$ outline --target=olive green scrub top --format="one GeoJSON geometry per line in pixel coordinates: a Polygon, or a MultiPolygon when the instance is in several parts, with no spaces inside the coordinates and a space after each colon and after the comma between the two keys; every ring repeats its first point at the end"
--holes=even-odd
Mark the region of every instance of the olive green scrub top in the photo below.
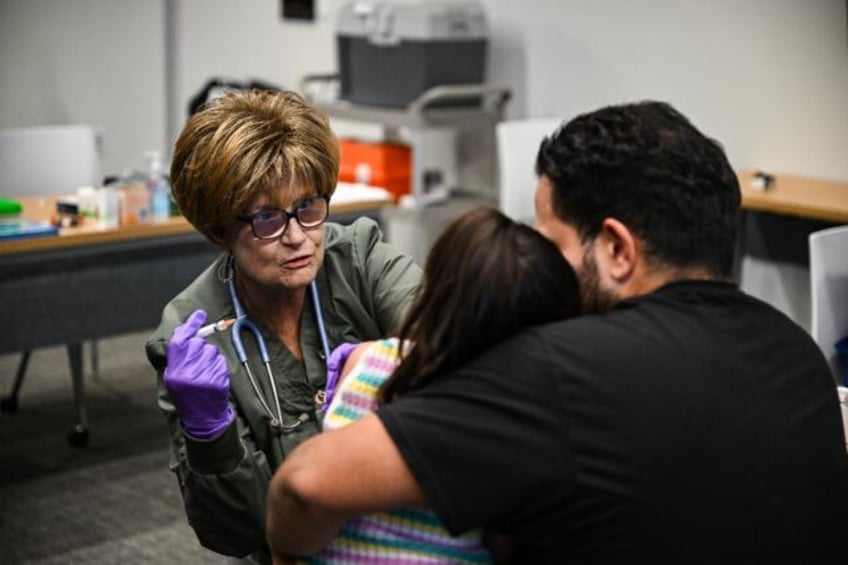
{"type": "MultiPolygon", "coordinates": [[[[228,361],[231,383],[230,400],[237,415],[231,427],[212,439],[194,439],[183,432],[178,416],[162,381],[168,342],[174,329],[199,307],[207,311],[209,322],[235,317],[225,281],[227,254],[223,254],[165,307],[160,325],[146,344],[146,353],[158,376],[158,403],[168,422],[171,448],[170,467],[177,475],[188,519],[203,547],[227,555],[260,557],[265,551],[264,507],[268,485],[274,471],[293,448],[320,430],[315,418],[315,395],[323,388],[326,377],[325,361],[311,299],[307,301],[301,320],[302,362],[297,360],[278,338],[253,319],[265,338],[285,424],[294,424],[305,413],[310,419],[289,432],[275,432],[269,425],[271,417],[262,407],[233,349],[230,330],[214,334],[206,340],[218,347],[228,361]]],[[[384,242],[379,227],[373,220],[362,218],[348,226],[327,222],[324,226],[325,258],[316,278],[330,349],[344,342],[358,342],[386,337],[396,328],[420,281],[421,271],[411,258],[384,242]]],[[[271,388],[250,332],[241,332],[253,375],[273,408],[271,388]]]]}

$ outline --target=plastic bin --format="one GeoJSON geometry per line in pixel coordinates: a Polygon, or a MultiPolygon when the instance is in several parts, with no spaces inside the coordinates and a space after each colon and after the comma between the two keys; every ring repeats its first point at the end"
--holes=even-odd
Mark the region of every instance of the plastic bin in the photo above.
{"type": "MultiPolygon", "coordinates": [[[[484,82],[488,38],[485,12],[480,2],[435,2],[403,3],[358,1],[346,4],[341,8],[337,28],[337,44],[341,99],[360,104],[397,107],[405,107],[432,86],[458,84],[479,84],[484,82]]],[[[455,105],[479,103],[479,99],[454,101],[455,105]]]]}
{"type": "Polygon", "coordinates": [[[340,139],[340,172],[339,177],[342,182],[361,183],[387,189],[396,201],[402,196],[411,192],[411,148],[407,145],[386,142],[380,143],[372,143],[359,141],[351,139],[340,139]]]}

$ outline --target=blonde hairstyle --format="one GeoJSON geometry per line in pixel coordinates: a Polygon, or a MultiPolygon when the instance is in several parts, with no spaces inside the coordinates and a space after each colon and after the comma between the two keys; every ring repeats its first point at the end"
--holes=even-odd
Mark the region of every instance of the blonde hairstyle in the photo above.
{"type": "Polygon", "coordinates": [[[224,247],[238,216],[260,195],[266,195],[271,205],[283,208],[302,198],[315,195],[331,196],[336,188],[339,166],[338,144],[325,114],[307,104],[299,94],[293,92],[253,90],[249,91],[230,91],[213,100],[199,112],[189,118],[175,144],[171,167],[171,188],[174,199],[182,213],[195,228],[215,244],[224,247]]]}

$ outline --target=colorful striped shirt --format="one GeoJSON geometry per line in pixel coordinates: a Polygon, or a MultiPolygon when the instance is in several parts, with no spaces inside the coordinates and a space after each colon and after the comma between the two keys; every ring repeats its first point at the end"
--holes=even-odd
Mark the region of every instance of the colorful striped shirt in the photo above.
{"type": "MultiPolygon", "coordinates": [[[[482,541],[482,530],[475,530],[460,536],[452,537],[432,511],[419,509],[403,509],[353,518],[343,527],[336,539],[321,552],[303,561],[312,564],[428,564],[491,564],[492,560],[482,541]]],[[[353,369],[338,388],[329,406],[324,421],[324,430],[338,429],[374,411],[377,406],[377,394],[384,381],[389,377],[399,362],[398,339],[387,339],[372,343],[366,348],[353,369]]]]}

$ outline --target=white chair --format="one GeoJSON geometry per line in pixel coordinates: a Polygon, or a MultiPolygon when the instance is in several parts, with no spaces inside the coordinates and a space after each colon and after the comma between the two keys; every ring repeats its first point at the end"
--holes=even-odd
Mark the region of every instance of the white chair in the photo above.
{"type": "Polygon", "coordinates": [[[846,442],[846,450],[848,450],[848,387],[838,386],[837,390],[842,418],[843,426],[843,430],[846,442]]]}
{"type": "Polygon", "coordinates": [[[499,206],[501,211],[515,220],[532,223],[534,216],[535,189],[537,182],[535,171],[535,161],[541,141],[556,130],[562,123],[562,119],[548,118],[531,118],[529,119],[508,120],[497,123],[496,130],[499,182],[499,206]]]}
{"type": "Polygon", "coordinates": [[[848,336],[848,224],[813,232],[809,237],[811,296],[811,334],[827,358],[837,382],[842,383],[844,369],[833,345],[841,338],[848,336]]]}
{"type": "MultiPolygon", "coordinates": [[[[102,179],[98,137],[98,132],[90,125],[50,125],[0,130],[0,197],[49,196],[72,193],[79,187],[100,185],[102,179]]],[[[85,421],[85,412],[82,403],[82,375],[75,371],[75,359],[81,359],[82,343],[69,343],[67,346],[76,406],[81,422],[85,421]]],[[[0,409],[6,412],[16,412],[18,403],[18,396],[32,351],[23,351],[11,392],[0,399],[0,409]]],[[[73,445],[85,445],[88,439],[87,430],[76,429],[68,438],[73,445]]],[[[92,372],[96,377],[98,370],[97,341],[92,339],[90,354],[92,372]]]]}

